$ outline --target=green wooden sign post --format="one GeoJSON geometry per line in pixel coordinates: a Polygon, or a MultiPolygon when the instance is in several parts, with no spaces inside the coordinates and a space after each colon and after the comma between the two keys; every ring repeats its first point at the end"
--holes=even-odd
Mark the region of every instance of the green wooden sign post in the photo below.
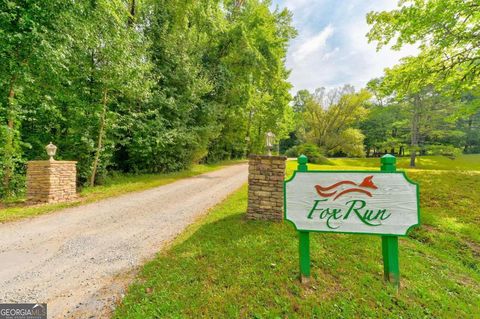
{"type": "MultiPolygon", "coordinates": [[[[382,252],[384,268],[384,280],[391,282],[399,289],[400,283],[399,267],[398,246],[398,236],[382,236],[382,252]]],[[[396,172],[396,158],[393,156],[388,154],[381,157],[381,172],[396,172]]]]}
{"type": "Polygon", "coordinates": [[[398,288],[400,284],[400,279],[398,249],[398,236],[405,236],[410,228],[419,225],[419,197],[418,186],[407,178],[404,172],[396,172],[396,158],[388,154],[381,158],[381,171],[309,171],[307,166],[308,158],[303,155],[299,157],[297,169],[289,180],[285,181],[285,218],[293,223],[298,232],[299,240],[299,248],[300,278],[302,282],[308,282],[310,277],[310,232],[326,232],[375,234],[381,235],[384,270],[384,279],[398,288]],[[287,186],[289,182],[293,184],[287,186]]]}
{"type": "MultiPolygon", "coordinates": [[[[299,237],[299,246],[300,266],[301,282],[308,282],[310,275],[310,240],[308,231],[298,231],[299,237]]],[[[301,155],[298,159],[298,172],[305,172],[309,170],[307,165],[308,159],[305,155],[301,155]]]]}

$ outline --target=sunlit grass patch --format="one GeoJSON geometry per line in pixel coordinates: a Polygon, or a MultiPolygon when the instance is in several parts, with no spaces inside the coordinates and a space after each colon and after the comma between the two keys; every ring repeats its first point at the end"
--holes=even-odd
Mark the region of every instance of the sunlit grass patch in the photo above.
{"type": "MultiPolygon", "coordinates": [[[[445,156],[418,156],[416,162],[416,168],[421,169],[455,170],[476,170],[480,171],[480,154],[475,154],[471,155],[461,155],[453,159],[445,156]]],[[[330,160],[335,166],[364,167],[379,167],[380,158],[331,158],[330,160]]],[[[409,168],[410,161],[410,157],[397,157],[397,168],[409,168]]]]}

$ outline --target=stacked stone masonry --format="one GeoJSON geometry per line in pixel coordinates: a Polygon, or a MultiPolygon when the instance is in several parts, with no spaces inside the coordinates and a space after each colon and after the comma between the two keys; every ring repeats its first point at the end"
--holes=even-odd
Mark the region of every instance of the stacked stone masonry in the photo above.
{"type": "Polygon", "coordinates": [[[285,171],[286,157],[282,156],[273,156],[249,155],[248,200],[247,218],[259,220],[283,220],[283,183],[285,175],[285,171]]]}
{"type": "Polygon", "coordinates": [[[27,201],[32,204],[43,203],[53,203],[69,201],[77,198],[76,189],[76,161],[57,161],[51,160],[49,161],[31,161],[27,163],[27,201]]]}

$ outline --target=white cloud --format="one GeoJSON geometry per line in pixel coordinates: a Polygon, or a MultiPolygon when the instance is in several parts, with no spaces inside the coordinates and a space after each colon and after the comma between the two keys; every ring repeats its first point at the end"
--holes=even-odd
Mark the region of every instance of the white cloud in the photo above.
{"type": "Polygon", "coordinates": [[[332,36],[334,32],[334,28],[329,24],[322,30],[317,34],[315,36],[308,38],[304,41],[298,47],[295,51],[293,57],[296,62],[299,62],[303,60],[308,56],[313,53],[322,49],[326,47],[326,41],[332,36]]]}
{"type": "Polygon", "coordinates": [[[335,56],[336,53],[340,51],[339,47],[335,47],[333,50],[329,51],[322,55],[321,55],[320,59],[323,61],[325,61],[335,56]]]}
{"type": "Polygon", "coordinates": [[[278,5],[288,7],[294,14],[294,25],[299,31],[298,37],[291,42],[287,58],[287,67],[292,70],[290,80],[294,86],[292,94],[301,89],[311,90],[322,86],[330,88],[347,84],[351,84],[358,88],[364,87],[369,80],[376,77],[382,76],[384,68],[393,66],[404,56],[417,54],[417,49],[412,46],[406,47],[399,51],[384,49],[379,52],[376,51],[375,43],[369,43],[365,35],[369,29],[364,16],[370,11],[390,10],[396,7],[397,0],[372,0],[367,2],[363,0],[347,0],[343,1],[329,0],[275,0],[278,5]]]}
{"type": "Polygon", "coordinates": [[[388,48],[385,48],[377,52],[375,43],[368,43],[366,35],[370,27],[363,21],[353,21],[352,23],[345,25],[344,38],[347,44],[345,48],[344,56],[347,61],[351,61],[351,63],[347,63],[349,70],[349,83],[355,85],[357,88],[362,87],[370,80],[383,75],[383,70],[387,67],[391,67],[398,63],[401,58],[410,55],[415,55],[419,52],[415,46],[405,46],[399,51],[395,51],[388,48]]]}
{"type": "Polygon", "coordinates": [[[304,7],[310,3],[312,1],[310,0],[286,0],[284,4],[285,7],[287,7],[292,10],[296,10],[295,9],[304,7]]]}

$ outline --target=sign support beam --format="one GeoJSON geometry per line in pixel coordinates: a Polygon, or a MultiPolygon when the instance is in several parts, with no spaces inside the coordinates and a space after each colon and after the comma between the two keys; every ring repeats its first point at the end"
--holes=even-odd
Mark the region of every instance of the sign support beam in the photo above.
{"type": "Polygon", "coordinates": [[[399,268],[398,247],[398,236],[382,236],[382,250],[384,269],[384,277],[385,281],[392,282],[398,289],[400,282],[399,268]]]}
{"type": "Polygon", "coordinates": [[[310,239],[309,232],[299,231],[299,244],[300,266],[300,275],[301,275],[300,279],[302,283],[308,283],[310,275],[310,239]]]}
{"type": "MultiPolygon", "coordinates": [[[[382,252],[384,268],[384,280],[392,283],[398,289],[400,286],[399,257],[398,248],[398,236],[382,236],[382,252]]],[[[381,172],[396,172],[396,158],[393,156],[388,154],[381,157],[381,172]]]]}
{"type": "MultiPolygon", "coordinates": [[[[299,239],[300,273],[300,279],[302,283],[308,283],[310,275],[310,236],[309,232],[303,231],[298,231],[299,239]]],[[[308,159],[305,155],[301,155],[298,159],[298,166],[297,168],[299,172],[305,172],[309,170],[307,165],[308,159]]]]}

